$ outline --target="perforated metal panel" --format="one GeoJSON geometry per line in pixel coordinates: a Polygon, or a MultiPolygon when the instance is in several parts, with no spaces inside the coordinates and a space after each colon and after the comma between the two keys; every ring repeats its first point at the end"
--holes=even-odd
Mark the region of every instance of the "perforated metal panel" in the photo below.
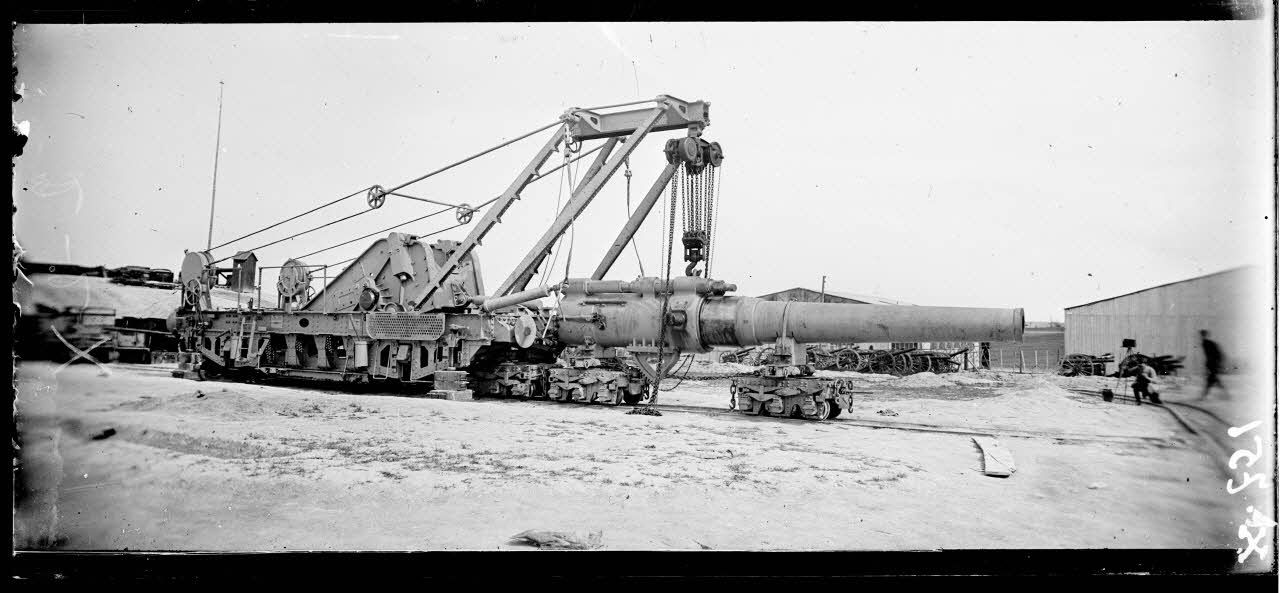
{"type": "Polygon", "coordinates": [[[427,313],[376,312],[368,314],[368,334],[375,339],[435,340],[442,336],[445,330],[445,314],[427,313]]]}

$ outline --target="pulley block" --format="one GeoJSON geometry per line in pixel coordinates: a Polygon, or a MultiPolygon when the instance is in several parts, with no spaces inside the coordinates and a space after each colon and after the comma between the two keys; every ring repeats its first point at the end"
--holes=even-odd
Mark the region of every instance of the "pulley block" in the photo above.
{"type": "Polygon", "coordinates": [[[718,168],[723,160],[723,153],[718,143],[705,141],[700,138],[688,137],[669,140],[664,149],[668,162],[672,164],[684,163],[690,173],[696,174],[700,172],[708,165],[718,168]]]}

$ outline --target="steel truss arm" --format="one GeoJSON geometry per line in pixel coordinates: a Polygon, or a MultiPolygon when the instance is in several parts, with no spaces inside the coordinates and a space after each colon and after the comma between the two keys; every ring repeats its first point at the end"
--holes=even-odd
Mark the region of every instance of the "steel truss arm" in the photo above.
{"type": "MultiPolygon", "coordinates": [[[[586,186],[590,181],[598,172],[606,162],[608,157],[618,142],[619,138],[610,138],[607,142],[600,147],[600,152],[588,169],[585,175],[579,180],[577,188],[570,188],[571,195],[586,186]]],[[[541,252],[532,265],[533,270],[539,269],[550,254],[550,245],[548,245],[548,249],[541,252]]],[[[554,242],[558,237],[551,240],[554,242]]]]}
{"type": "Polygon", "coordinates": [[[579,186],[570,191],[577,191],[583,188],[599,171],[606,162],[618,142],[618,138],[610,138],[602,147],[600,152],[588,169],[586,173],[579,182],[579,186]]]}
{"type": "MultiPolygon", "coordinates": [[[[565,117],[570,123],[570,135],[573,140],[578,141],[625,136],[637,129],[647,120],[653,108],[646,108],[610,113],[600,113],[595,110],[629,105],[628,103],[589,109],[572,109],[567,112],[565,117]]],[[[661,112],[658,119],[650,126],[650,132],[656,132],[694,127],[704,128],[710,126],[709,103],[702,101],[687,102],[667,95],[660,95],[655,99],[661,112]]],[[[644,103],[648,101],[643,101],[630,104],[644,103]]]]}
{"type": "Polygon", "coordinates": [[[592,275],[590,279],[601,280],[605,276],[642,224],[660,197],[678,168],[680,164],[668,164],[660,174],[647,194],[637,206],[634,212],[626,223],[592,275]]]}
{"type": "Polygon", "coordinates": [[[439,289],[471,250],[480,244],[485,235],[498,223],[514,201],[520,198],[519,194],[537,173],[539,168],[545,163],[566,135],[566,128],[562,125],[498,200],[493,205],[441,268],[439,276],[433,278],[425,290],[411,299],[408,304],[412,308],[416,309],[429,302],[434,293],[439,289]]]}
{"type": "Polygon", "coordinates": [[[523,290],[537,270],[537,264],[543,260],[553,244],[566,230],[598,193],[603,186],[622,164],[659,119],[667,113],[668,107],[664,105],[650,111],[650,115],[637,125],[625,142],[623,148],[606,163],[601,170],[579,189],[575,191],[569,202],[559,214],[554,222],[508,277],[492,295],[503,296],[510,292],[523,290]]]}

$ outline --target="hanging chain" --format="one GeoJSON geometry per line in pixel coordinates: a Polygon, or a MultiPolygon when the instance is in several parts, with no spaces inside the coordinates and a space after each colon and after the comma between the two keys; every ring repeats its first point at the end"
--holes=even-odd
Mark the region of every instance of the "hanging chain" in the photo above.
{"type": "Polygon", "coordinates": [[[714,166],[708,173],[708,197],[706,206],[707,228],[707,234],[705,274],[707,278],[711,277],[712,254],[715,220],[714,210],[715,190],[715,175],[719,168],[714,166]]]}
{"type": "MultiPolygon", "coordinates": [[[[670,200],[670,216],[668,222],[668,246],[666,257],[664,283],[662,289],[662,306],[658,322],[658,354],[655,366],[656,379],[652,385],[649,405],[656,403],[664,373],[664,362],[666,334],[666,318],[668,313],[671,288],[670,273],[673,247],[677,193],[676,187],[681,184],[677,179],[673,179],[670,200]]],[[[682,164],[680,173],[683,181],[688,177],[682,164]]]]}

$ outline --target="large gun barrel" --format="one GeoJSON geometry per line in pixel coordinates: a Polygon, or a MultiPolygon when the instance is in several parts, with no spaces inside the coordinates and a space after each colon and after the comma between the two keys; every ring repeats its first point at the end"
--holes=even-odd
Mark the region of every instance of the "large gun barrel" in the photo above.
{"type": "Polygon", "coordinates": [[[910,342],[929,341],[1021,341],[1024,326],[1023,309],[905,306],[765,301],[751,297],[723,296],[735,286],[702,278],[674,278],[668,288],[660,278],[642,278],[631,282],[570,280],[563,285],[557,334],[562,343],[621,347],[656,344],[661,335],[662,293],[670,292],[666,313],[667,347],[683,351],[704,351],[717,346],[746,347],[770,343],[784,336],[801,343],[910,342]]]}
{"type": "Polygon", "coordinates": [[[879,305],[766,301],[749,297],[725,297],[705,300],[699,314],[699,330],[702,342],[708,346],[751,346],[770,343],[784,336],[801,343],[842,343],[952,341],[1021,341],[1024,324],[1023,309],[879,305]]]}

